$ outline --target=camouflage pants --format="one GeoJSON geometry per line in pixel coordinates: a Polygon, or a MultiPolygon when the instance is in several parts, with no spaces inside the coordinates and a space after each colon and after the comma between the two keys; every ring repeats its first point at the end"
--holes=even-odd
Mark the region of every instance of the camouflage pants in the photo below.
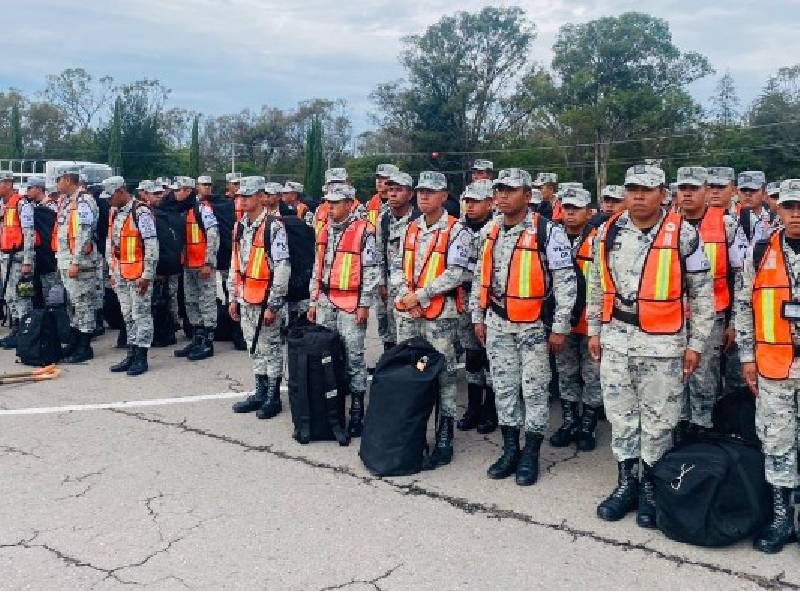
{"type": "Polygon", "coordinates": [[[105,291],[106,282],[109,280],[109,271],[105,260],[101,258],[98,263],[97,268],[97,275],[93,305],[93,309],[96,311],[102,310],[104,305],[105,291]]]}
{"type": "Polygon", "coordinates": [[[800,413],[797,393],[800,388],[800,379],[793,378],[779,381],[765,379],[759,376],[758,381],[759,393],[756,400],[756,427],[765,458],[765,475],[768,482],[774,486],[794,488],[800,486],[800,475],[798,471],[798,454],[800,450],[800,413]]]}
{"type": "Polygon", "coordinates": [[[705,345],[701,354],[699,366],[689,379],[687,387],[687,396],[682,405],[681,419],[686,420],[709,429],[712,425],[712,412],[718,393],[721,363],[721,353],[724,330],[724,318],[720,317],[716,318],[710,335],[705,341],[705,345]]]}
{"type": "Polygon", "coordinates": [[[194,326],[202,325],[207,328],[215,329],[217,324],[216,285],[216,270],[212,268],[210,276],[204,280],[200,274],[200,269],[184,269],[183,281],[184,285],[184,299],[187,319],[194,326]]]}
{"type": "Polygon", "coordinates": [[[56,296],[57,295],[63,297],[63,294],[60,294],[58,288],[63,287],[58,270],[53,272],[39,275],[42,289],[42,296],[46,305],[52,305],[59,304],[63,301],[50,295],[56,296]]]}
{"type": "Polygon", "coordinates": [[[640,458],[649,465],[653,465],[672,446],[672,432],[679,419],[683,395],[683,374],[682,357],[645,357],[629,356],[604,347],[600,369],[602,390],[606,414],[612,429],[612,449],[617,461],[640,458]]]}
{"type": "Polygon", "coordinates": [[[10,260],[10,269],[8,264],[3,265],[3,277],[8,269],[8,280],[6,284],[5,299],[8,305],[11,317],[16,319],[20,319],[32,310],[33,306],[32,298],[22,298],[18,297],[16,290],[17,285],[22,275],[21,272],[22,262],[19,260],[11,259],[4,257],[6,261],[10,260]]]}
{"type": "Polygon", "coordinates": [[[424,338],[439,352],[445,357],[446,366],[439,379],[441,406],[441,415],[448,417],[455,417],[456,411],[457,376],[456,374],[457,364],[454,345],[454,339],[457,328],[457,319],[444,319],[428,320],[423,318],[413,319],[396,315],[397,331],[397,341],[401,342],[418,336],[424,338]]]}
{"type": "Polygon", "coordinates": [[[549,419],[549,409],[548,386],[550,382],[550,371],[548,363],[547,337],[543,327],[534,327],[515,333],[507,333],[488,326],[487,331],[486,347],[490,365],[499,423],[506,426],[524,427],[525,431],[538,434],[545,434],[549,419]]]}
{"type": "Polygon", "coordinates": [[[317,305],[316,318],[316,323],[339,333],[344,344],[347,357],[347,370],[350,392],[366,392],[367,370],[365,360],[365,343],[366,327],[356,324],[356,315],[339,309],[327,300],[326,296],[321,296],[317,305]]]}
{"type": "Polygon", "coordinates": [[[389,317],[389,310],[387,310],[387,306],[381,299],[379,294],[376,293],[376,297],[373,305],[376,317],[378,329],[378,333],[383,343],[394,342],[396,331],[392,331],[390,328],[389,317]]]}
{"type": "Polygon", "coordinates": [[[178,293],[179,291],[181,274],[167,276],[168,280],[169,306],[175,323],[180,324],[181,320],[179,313],[178,293]]]}
{"type": "Polygon", "coordinates": [[[116,282],[115,291],[118,297],[122,314],[126,328],[128,344],[140,347],[147,348],[151,346],[154,334],[151,302],[153,288],[152,281],[145,294],[140,294],[135,280],[127,280],[116,274],[116,282]]]}
{"type": "Polygon", "coordinates": [[[467,311],[459,316],[458,325],[458,335],[465,352],[465,371],[467,384],[476,385],[483,387],[491,387],[491,378],[488,357],[485,349],[480,343],[474,331],[474,326],[471,320],[471,314],[467,311]]]}
{"type": "MultiPolygon", "coordinates": [[[[272,325],[262,324],[254,354],[250,355],[254,375],[265,375],[271,378],[280,378],[283,373],[283,353],[281,341],[280,325],[284,316],[280,312],[272,325]]],[[[249,348],[251,347],[261,313],[261,306],[239,301],[239,311],[243,334],[249,348]]]]}
{"type": "Polygon", "coordinates": [[[555,357],[559,378],[560,399],[565,402],[580,402],[589,407],[598,408],[603,405],[603,399],[600,382],[600,365],[592,359],[588,352],[588,336],[572,333],[566,337],[566,344],[562,352],[555,357]]]}
{"type": "Polygon", "coordinates": [[[81,270],[76,278],[69,278],[68,269],[61,270],[61,279],[65,287],[68,298],[68,309],[71,326],[85,333],[92,333],[95,328],[94,304],[95,300],[97,272],[94,268],[86,271],[81,270]]]}

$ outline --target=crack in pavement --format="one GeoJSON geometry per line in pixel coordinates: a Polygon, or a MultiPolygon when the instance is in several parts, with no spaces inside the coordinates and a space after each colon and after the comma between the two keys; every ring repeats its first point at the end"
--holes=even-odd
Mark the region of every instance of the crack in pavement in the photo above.
{"type": "Polygon", "coordinates": [[[81,482],[92,477],[101,475],[107,470],[107,466],[101,469],[101,470],[84,474],[83,475],[75,476],[68,475],[62,480],[61,485],[64,485],[70,483],[81,482]]]}
{"type": "Polygon", "coordinates": [[[800,590],[800,584],[786,581],[783,572],[771,578],[750,572],[737,570],[701,560],[695,560],[626,540],[619,540],[593,531],[580,529],[567,524],[565,520],[560,523],[540,521],[528,514],[466,499],[422,487],[415,483],[401,484],[386,478],[362,475],[345,466],[330,464],[275,449],[270,445],[256,446],[242,440],[187,425],[185,419],[179,422],[165,420],[119,409],[109,409],[110,411],[146,422],[173,428],[185,433],[189,433],[241,447],[245,451],[259,452],[349,477],[372,487],[379,482],[400,493],[411,496],[421,496],[444,503],[469,515],[481,515],[498,520],[509,519],[529,525],[563,533],[577,539],[582,538],[626,551],[634,550],[679,566],[688,565],[715,573],[732,576],[752,583],[763,589],[774,590],[800,590]]]}
{"type": "Polygon", "coordinates": [[[217,371],[217,377],[223,381],[227,382],[229,390],[233,392],[240,393],[245,391],[245,387],[243,383],[229,374],[222,371],[217,371]]]}
{"type": "Polygon", "coordinates": [[[384,591],[377,583],[391,576],[395,571],[401,567],[405,563],[399,563],[373,579],[353,579],[345,583],[322,588],[320,591],[325,591],[340,590],[352,585],[361,584],[374,586],[373,587],[375,591],[384,591]]]}
{"type": "Polygon", "coordinates": [[[0,449],[3,450],[3,453],[8,455],[13,454],[35,458],[39,460],[43,460],[43,458],[35,453],[24,450],[17,447],[5,445],[0,445],[0,449]]]}
{"type": "Polygon", "coordinates": [[[552,469],[559,465],[574,459],[578,458],[580,454],[576,446],[573,454],[563,458],[556,459],[549,464],[545,469],[546,473],[553,474],[552,469]]]}

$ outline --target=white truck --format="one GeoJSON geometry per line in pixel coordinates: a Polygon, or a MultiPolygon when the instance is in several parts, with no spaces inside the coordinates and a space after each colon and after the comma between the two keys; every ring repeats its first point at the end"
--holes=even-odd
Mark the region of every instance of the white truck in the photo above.
{"type": "Polygon", "coordinates": [[[99,183],[104,179],[115,174],[115,170],[106,164],[82,161],[29,159],[0,159],[0,170],[9,170],[13,172],[16,180],[23,187],[29,178],[34,176],[45,177],[46,184],[49,189],[54,189],[58,178],[64,172],[75,170],[86,176],[89,184],[99,183]]]}

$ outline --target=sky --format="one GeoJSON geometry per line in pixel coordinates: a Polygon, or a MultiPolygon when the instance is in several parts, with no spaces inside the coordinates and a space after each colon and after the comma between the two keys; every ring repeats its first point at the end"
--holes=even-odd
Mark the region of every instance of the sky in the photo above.
{"type": "MultiPolygon", "coordinates": [[[[397,59],[403,35],[419,33],[443,16],[459,10],[479,10],[487,0],[381,0],[357,2],[318,0],[283,2],[248,0],[107,0],[4,2],[3,13],[7,33],[0,63],[0,88],[15,87],[31,94],[43,90],[46,76],[78,65],[96,76],[108,74],[121,83],[146,78],[159,80],[172,90],[170,105],[195,110],[207,115],[234,113],[246,107],[258,110],[264,104],[288,109],[303,99],[318,97],[347,100],[356,134],[371,127],[369,94],[376,84],[404,76],[397,59]]],[[[559,26],[630,11],[644,12],[669,20],[674,41],[680,49],[697,51],[707,56],[718,73],[693,84],[690,90],[699,102],[706,105],[719,76],[727,70],[733,75],[743,106],[755,98],[768,76],[782,66],[800,63],[800,0],[727,1],[675,0],[648,1],[610,0],[520,0],[516,2],[495,1],[493,5],[515,5],[523,7],[538,31],[529,58],[548,66],[559,26]]]]}

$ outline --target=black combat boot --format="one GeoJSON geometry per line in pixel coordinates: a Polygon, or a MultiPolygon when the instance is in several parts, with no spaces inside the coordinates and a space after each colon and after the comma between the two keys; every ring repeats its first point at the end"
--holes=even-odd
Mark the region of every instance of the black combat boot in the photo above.
{"type": "Polygon", "coordinates": [[[103,316],[103,310],[99,309],[95,311],[95,327],[91,335],[92,338],[102,336],[105,332],[105,326],[103,316]]]}
{"type": "Polygon", "coordinates": [[[448,464],[452,461],[453,449],[454,417],[443,416],[440,421],[436,439],[436,445],[434,449],[423,461],[422,470],[432,470],[448,464]]]}
{"type": "Polygon", "coordinates": [[[91,346],[91,333],[79,332],[78,340],[74,352],[63,360],[64,363],[69,364],[74,364],[84,362],[93,358],[93,350],[91,346]]]}
{"type": "Polygon", "coordinates": [[[554,447],[566,447],[576,438],[580,425],[579,406],[577,402],[562,401],[562,424],[556,432],[550,437],[550,445],[554,447]]]}
{"type": "MultiPolygon", "coordinates": [[[[80,332],[77,328],[71,327],[70,330],[70,334],[66,344],[62,349],[62,354],[64,358],[69,357],[73,353],[74,353],[77,345],[80,334],[80,332]]],[[[126,345],[121,347],[127,347],[127,343],[126,345]]]]}
{"type": "Polygon", "coordinates": [[[497,429],[498,423],[498,418],[496,408],[494,390],[489,386],[484,386],[485,396],[481,408],[481,417],[480,421],[475,430],[480,434],[488,434],[493,432],[497,429]]]}
{"type": "Polygon", "coordinates": [[[240,323],[233,323],[231,330],[231,340],[235,349],[238,351],[244,351],[248,349],[247,343],[244,338],[240,323]]]}
{"type": "Polygon", "coordinates": [[[282,410],[282,404],[280,396],[281,377],[276,378],[269,378],[268,380],[266,401],[263,404],[256,412],[257,419],[268,419],[277,416],[282,410]]]}
{"type": "Polygon", "coordinates": [[[0,346],[5,349],[15,349],[17,346],[17,336],[19,328],[19,319],[10,318],[9,327],[9,334],[5,337],[0,340],[0,346]]]}
{"type": "Polygon", "coordinates": [[[642,465],[643,469],[639,489],[639,495],[637,516],[636,521],[639,526],[645,528],[656,528],[656,513],[655,492],[654,485],[650,476],[650,468],[643,460],[642,465]]]}
{"type": "Polygon", "coordinates": [[[133,362],[127,372],[127,375],[132,376],[138,376],[148,371],[149,366],[147,361],[148,349],[147,347],[143,347],[137,346],[133,362]]]}
{"type": "Polygon", "coordinates": [[[539,470],[539,453],[541,444],[543,439],[543,435],[530,432],[525,432],[525,437],[526,443],[521,452],[516,472],[516,483],[520,486],[529,486],[535,484],[538,478],[539,470]]]}
{"type": "Polygon", "coordinates": [[[199,328],[201,332],[200,337],[201,342],[191,351],[187,357],[189,360],[194,361],[203,360],[214,356],[214,348],[213,344],[214,334],[214,329],[205,327],[203,328],[199,328]]]}
{"type": "Polygon", "coordinates": [[[792,489],[771,486],[773,509],[772,519],[753,541],[754,548],[762,552],[770,554],[777,553],[788,543],[797,538],[794,522],[794,513],[791,501],[792,497],[792,489]]]}
{"type": "Polygon", "coordinates": [[[132,345],[128,345],[126,356],[120,362],[113,365],[109,368],[110,372],[126,372],[134,361],[135,354],[136,350],[136,346],[132,345]]]}
{"type": "Polygon", "coordinates": [[[595,430],[597,425],[598,417],[596,408],[591,407],[584,405],[579,428],[575,436],[577,449],[586,452],[594,450],[596,446],[595,430]]]}
{"type": "Polygon", "coordinates": [[[176,357],[188,357],[197,345],[201,344],[202,340],[201,334],[202,328],[198,326],[192,328],[191,341],[184,347],[173,351],[173,355],[176,357]]]}
{"type": "Polygon", "coordinates": [[[468,384],[467,390],[468,392],[468,405],[462,418],[457,423],[457,428],[462,431],[467,431],[475,428],[480,422],[481,411],[483,400],[483,387],[477,384],[468,384]]]}
{"type": "Polygon", "coordinates": [[[348,433],[351,438],[357,438],[361,436],[363,427],[364,403],[364,391],[360,392],[351,392],[351,400],[350,417],[348,427],[348,433]]]}
{"type": "Polygon", "coordinates": [[[618,463],[618,484],[609,497],[598,505],[597,514],[600,519],[608,521],[616,521],[622,519],[626,514],[637,506],[639,495],[639,484],[634,472],[639,459],[628,459],[618,463]]]}
{"type": "Polygon", "coordinates": [[[500,426],[503,439],[503,452],[501,456],[495,463],[491,465],[487,471],[487,476],[492,479],[503,479],[508,477],[516,472],[520,454],[519,435],[519,428],[511,426],[500,426]]]}
{"type": "Polygon", "coordinates": [[[254,392],[245,399],[235,403],[231,406],[234,413],[247,413],[256,411],[267,401],[268,375],[255,375],[255,380],[256,386],[254,392]]]}

